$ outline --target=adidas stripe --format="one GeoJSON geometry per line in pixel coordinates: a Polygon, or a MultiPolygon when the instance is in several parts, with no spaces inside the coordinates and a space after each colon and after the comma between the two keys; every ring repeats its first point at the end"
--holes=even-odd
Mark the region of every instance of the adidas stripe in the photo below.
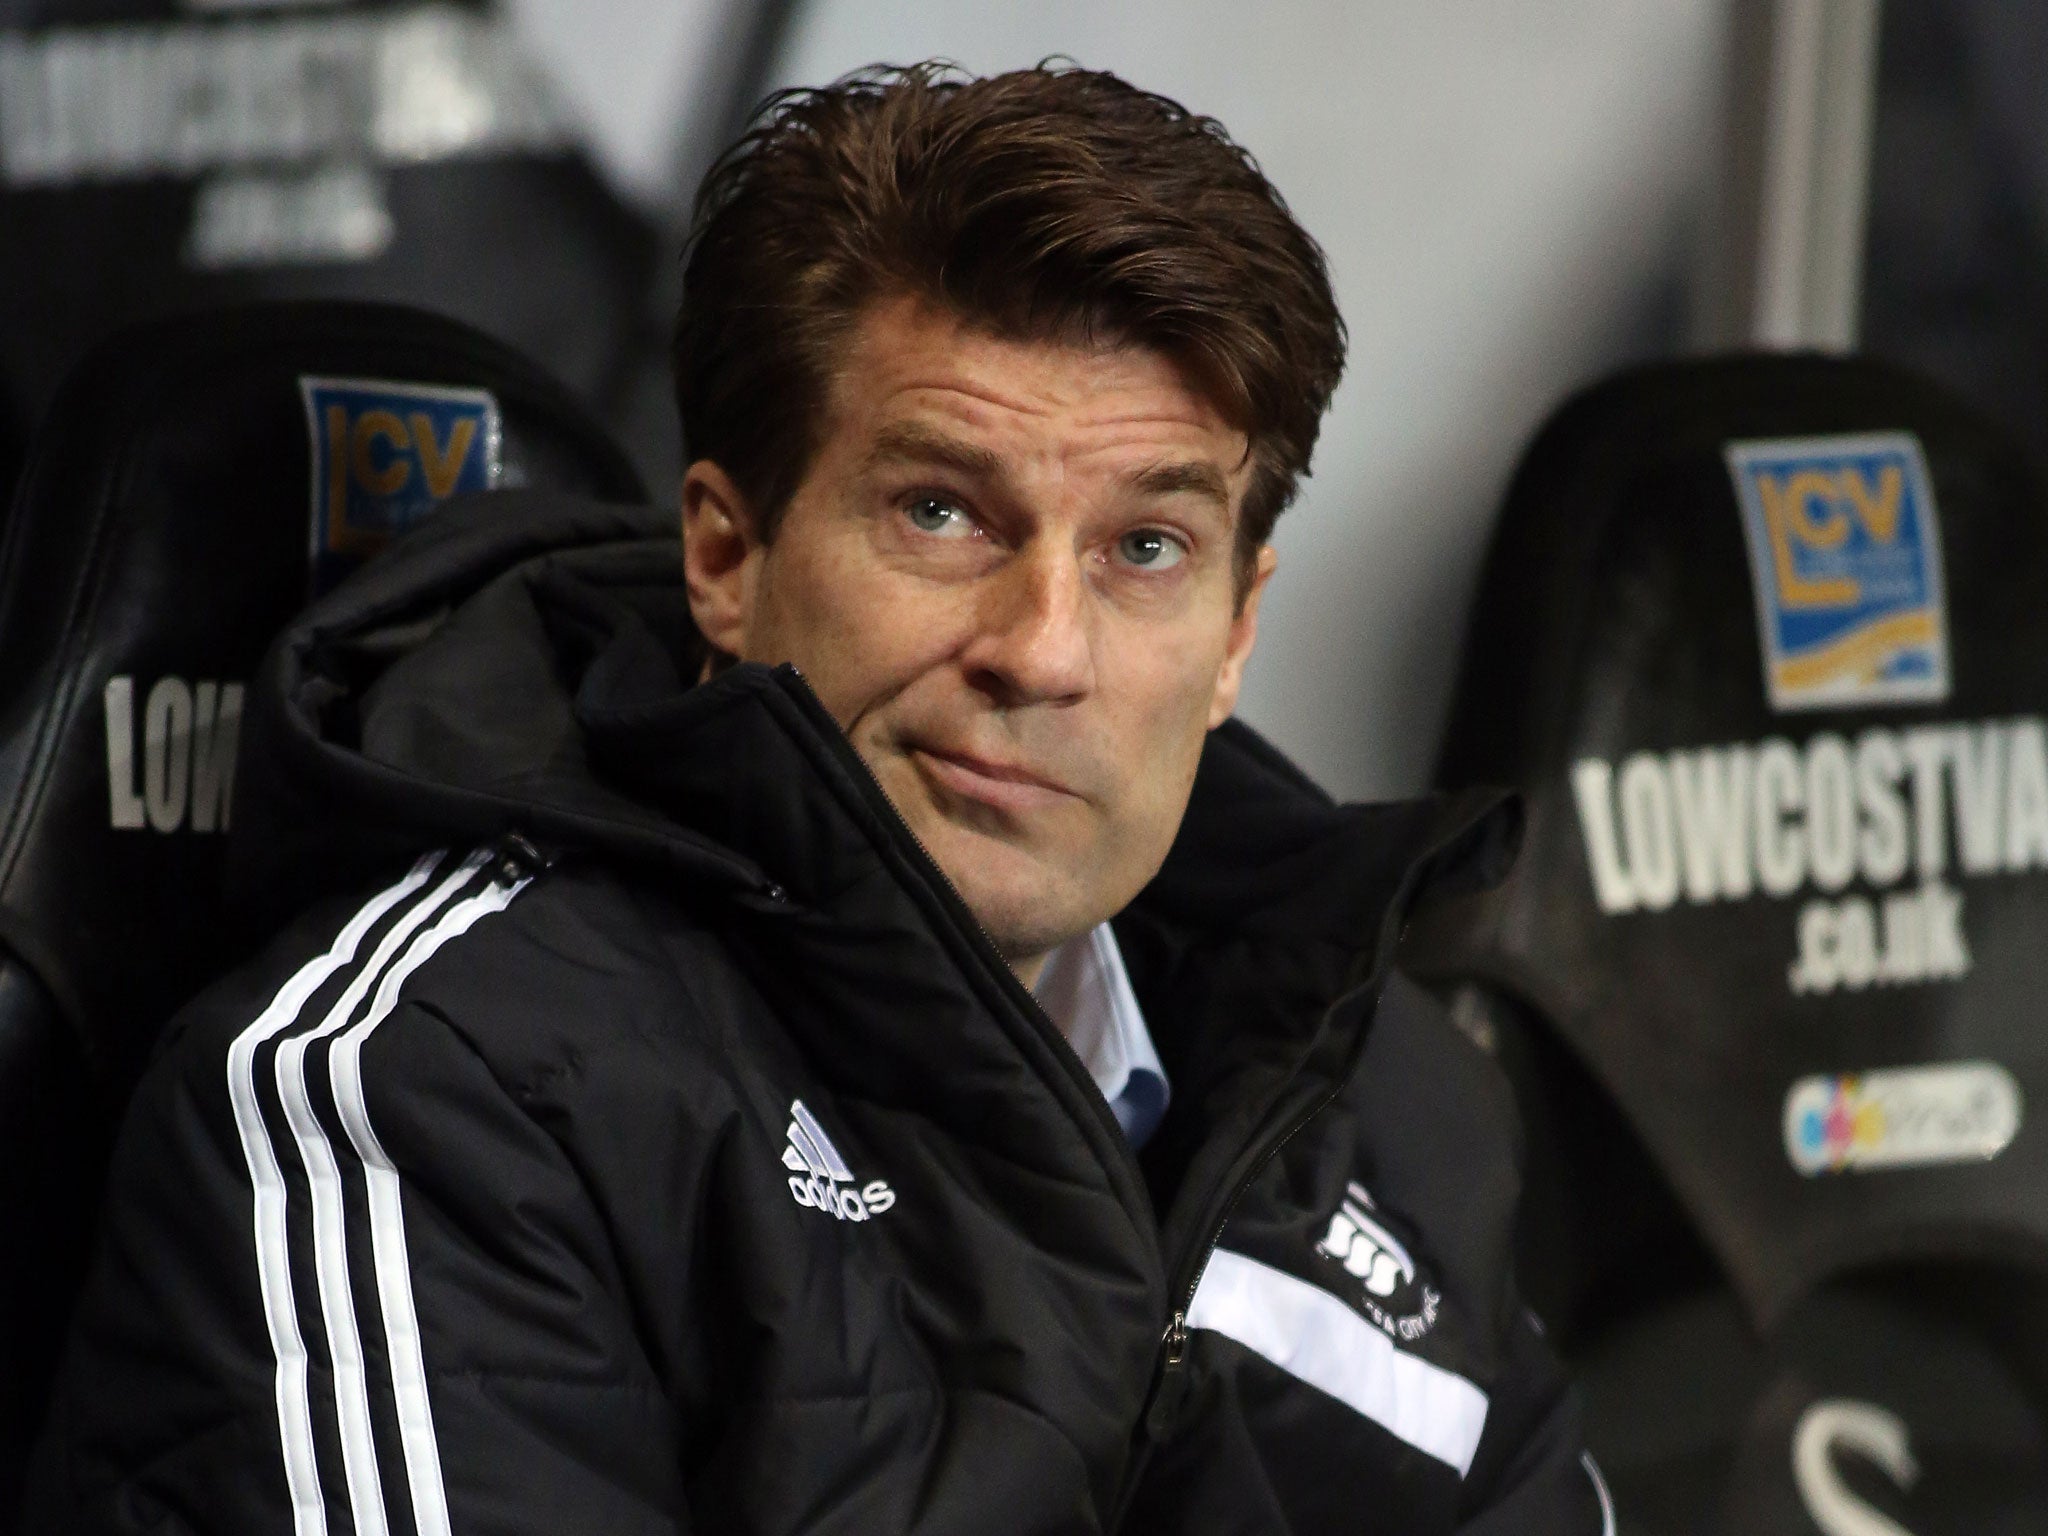
{"type": "Polygon", "coordinates": [[[319,1321],[331,1362],[344,1483],[355,1536],[390,1536],[372,1419],[372,1392],[388,1389],[396,1412],[414,1530],[421,1536],[446,1536],[449,1526],[405,1252],[397,1173],[372,1129],[363,1091],[360,1059],[364,1041],[393,1010],[404,981],[444,944],[510,902],[526,884],[481,879],[490,853],[474,853],[424,892],[446,855],[430,855],[360,909],[323,954],[305,964],[233,1043],[228,1054],[228,1092],[254,1195],[253,1238],[266,1324],[277,1365],[275,1390],[284,1465],[296,1536],[325,1536],[328,1521],[315,1439],[309,1351],[292,1282],[292,1222],[281,1149],[288,1147],[304,1172],[319,1321]],[[343,1177],[343,1160],[361,1171],[368,1197],[372,1256],[390,1380],[372,1383],[350,1271],[343,1177]],[[339,1148],[314,1107],[307,1057],[315,1043],[332,1038],[326,1064],[346,1146],[339,1148]],[[271,1069],[289,1135],[275,1135],[258,1094],[259,1054],[275,1040],[271,1069]],[[325,1013],[308,1006],[346,973],[346,981],[325,1013]],[[356,955],[382,924],[382,933],[365,961],[356,955]]]}

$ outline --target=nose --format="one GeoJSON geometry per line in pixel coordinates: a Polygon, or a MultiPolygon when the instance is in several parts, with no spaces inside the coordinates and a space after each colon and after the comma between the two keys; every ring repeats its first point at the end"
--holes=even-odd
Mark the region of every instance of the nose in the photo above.
{"type": "Polygon", "coordinates": [[[1089,600],[1084,574],[1073,550],[1042,539],[1030,542],[988,580],[976,617],[977,633],[961,656],[971,683],[1006,708],[1034,704],[1069,705],[1088,695],[1095,683],[1089,600]]]}

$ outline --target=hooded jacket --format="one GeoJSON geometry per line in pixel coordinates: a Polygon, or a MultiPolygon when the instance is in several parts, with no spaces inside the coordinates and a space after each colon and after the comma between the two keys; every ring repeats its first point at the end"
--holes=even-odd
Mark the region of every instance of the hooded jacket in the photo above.
{"type": "Polygon", "coordinates": [[[1519,1172],[1509,1104],[1489,1062],[1389,965],[1403,920],[1422,893],[1498,872],[1513,818],[1489,801],[1339,807],[1241,724],[1211,733],[1178,842],[1114,929],[1175,1094],[1158,1134],[1134,1157],[1095,1086],[794,670],[740,665],[702,684],[672,527],[655,513],[502,492],[450,510],[295,623],[268,659],[243,764],[236,832],[260,909],[313,911],[174,1020],[118,1145],[102,1239],[31,1486],[32,1531],[441,1532],[1599,1532],[1606,1514],[1569,1394],[1511,1286],[1509,1243],[1519,1172]]]}

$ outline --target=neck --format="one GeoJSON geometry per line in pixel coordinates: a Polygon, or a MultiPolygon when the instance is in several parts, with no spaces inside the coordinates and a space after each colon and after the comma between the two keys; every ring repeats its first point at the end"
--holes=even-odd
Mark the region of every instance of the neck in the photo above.
{"type": "Polygon", "coordinates": [[[1028,957],[1005,957],[1010,968],[1027,990],[1035,991],[1038,982],[1043,973],[1050,952],[1044,952],[1028,957]]]}

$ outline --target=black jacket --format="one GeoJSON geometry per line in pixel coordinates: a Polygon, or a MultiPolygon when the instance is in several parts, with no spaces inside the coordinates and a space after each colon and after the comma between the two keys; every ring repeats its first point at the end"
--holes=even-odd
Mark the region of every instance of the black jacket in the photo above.
{"type": "Polygon", "coordinates": [[[1158,1134],[1135,1159],[1079,1061],[1005,966],[795,671],[744,666],[698,687],[675,542],[646,513],[505,494],[452,512],[295,625],[269,662],[237,818],[258,887],[291,901],[382,867],[371,893],[334,898],[180,1016],[123,1132],[103,1239],[33,1483],[34,1531],[385,1532],[1560,1532],[1596,1536],[1604,1516],[1568,1392],[1512,1292],[1508,1242],[1518,1178],[1509,1107],[1490,1067],[1387,962],[1416,893],[1500,861],[1505,824],[1483,804],[1338,807],[1244,727],[1214,732],[1173,854],[1115,927],[1175,1096],[1158,1134]]]}

